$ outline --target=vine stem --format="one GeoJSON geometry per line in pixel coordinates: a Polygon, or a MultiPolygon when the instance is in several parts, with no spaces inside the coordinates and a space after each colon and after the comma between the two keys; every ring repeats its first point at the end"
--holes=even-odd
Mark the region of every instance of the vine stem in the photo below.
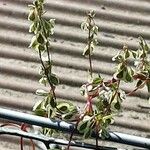
{"type": "Polygon", "coordinates": [[[117,88],[114,94],[111,98],[110,104],[108,106],[104,112],[104,114],[107,114],[109,112],[111,105],[111,104],[113,101],[115,97],[118,92],[119,87],[120,83],[120,80],[118,80],[117,88]]]}
{"type": "Polygon", "coordinates": [[[78,125],[80,121],[84,118],[85,114],[84,114],[80,116],[77,121],[75,125],[75,127],[73,131],[72,131],[70,136],[69,141],[67,148],[67,150],[69,150],[73,136],[74,133],[77,128],[78,125]]]}
{"type": "MultiPolygon", "coordinates": [[[[91,46],[91,38],[90,40],[91,36],[91,18],[92,17],[88,16],[89,24],[88,40],[88,48],[90,52],[89,53],[89,60],[90,70],[89,68],[91,78],[92,78],[93,70],[92,64],[91,51],[90,44],[91,46]]],[[[75,130],[74,130],[73,130],[70,136],[69,143],[68,142],[67,150],[69,150],[70,146],[73,136],[75,130]]],[[[80,118],[79,119],[76,124],[75,127],[75,129],[76,129],[80,121],[81,120],[82,120],[85,115],[86,111],[83,116],[80,118]]],[[[91,105],[90,103],[90,107],[91,109],[91,105]]]]}
{"type": "MultiPolygon", "coordinates": [[[[54,87],[49,78],[48,74],[46,73],[46,69],[42,59],[41,51],[39,49],[39,55],[41,63],[44,69],[45,73],[46,76],[51,89],[53,94],[54,99],[56,100],[56,95],[54,89],[54,87]]],[[[42,22],[42,16],[41,18],[42,14],[42,10],[41,12],[37,12],[39,11],[36,9],[37,15],[38,13],[38,17],[39,19],[41,24],[43,25],[42,22]]],[[[49,63],[51,61],[50,59],[50,55],[47,44],[46,46],[46,50],[48,57],[49,63]]],[[[50,63],[49,65],[51,65],[50,63]]],[[[44,31],[45,33],[45,30],[44,31]]]]}
{"type": "Polygon", "coordinates": [[[114,95],[113,95],[111,99],[110,104],[110,106],[117,93],[119,88],[120,82],[120,80],[118,80],[117,88],[114,95]]]}
{"type": "Polygon", "coordinates": [[[143,87],[146,82],[145,80],[143,83],[132,91],[126,94],[128,96],[130,96],[135,92],[142,87],[143,87]]]}
{"type": "Polygon", "coordinates": [[[23,137],[21,137],[20,140],[20,145],[21,147],[20,146],[21,150],[23,150],[23,137]]]}
{"type": "Polygon", "coordinates": [[[90,48],[91,42],[91,38],[90,40],[91,36],[91,17],[89,16],[88,15],[89,19],[88,17],[89,21],[89,26],[88,39],[88,48],[90,52],[89,53],[89,57],[90,71],[90,75],[92,79],[93,69],[92,65],[91,52],[91,46],[90,48]]]}
{"type": "MultiPolygon", "coordinates": [[[[21,130],[25,132],[28,132],[26,128],[27,128],[27,125],[24,123],[22,123],[21,126],[21,130]]],[[[35,145],[32,139],[30,139],[31,147],[32,145],[32,150],[35,150],[35,145]]],[[[21,150],[23,150],[23,146],[24,140],[23,142],[23,137],[20,138],[21,150]]]]}
{"type": "MultiPolygon", "coordinates": [[[[74,133],[77,128],[77,127],[79,123],[84,117],[86,114],[90,112],[87,112],[87,110],[83,113],[84,114],[80,116],[75,125],[75,127],[70,136],[69,143],[68,142],[67,150],[69,150],[70,146],[73,136],[74,133]]],[[[86,108],[85,106],[85,110],[87,108],[89,108],[90,111],[93,111],[92,106],[91,99],[93,98],[88,97],[87,104],[88,104],[86,108]]]]}
{"type": "Polygon", "coordinates": [[[40,60],[45,72],[45,74],[47,78],[47,79],[52,91],[54,99],[56,100],[56,95],[54,89],[54,87],[49,78],[47,72],[46,74],[46,69],[42,59],[41,51],[39,49],[39,54],[40,60]]]}

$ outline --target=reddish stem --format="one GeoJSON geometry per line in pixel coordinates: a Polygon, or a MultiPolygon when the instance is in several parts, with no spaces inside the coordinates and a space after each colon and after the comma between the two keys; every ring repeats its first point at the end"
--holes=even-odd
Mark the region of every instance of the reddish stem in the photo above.
{"type": "MultiPolygon", "coordinates": [[[[27,129],[28,125],[23,123],[21,126],[21,130],[25,131],[23,132],[28,132],[27,129]]],[[[32,145],[32,150],[35,150],[35,145],[32,139],[30,139],[31,147],[32,145]]],[[[22,136],[20,140],[21,144],[21,150],[23,150],[23,140],[22,136]]]]}
{"type": "Polygon", "coordinates": [[[73,136],[74,133],[77,128],[77,127],[79,123],[84,117],[86,114],[84,114],[80,116],[77,121],[75,125],[75,127],[70,136],[69,142],[67,148],[67,150],[69,150],[73,136]]]}
{"type": "Polygon", "coordinates": [[[0,125],[0,127],[10,126],[14,126],[15,127],[20,128],[20,126],[16,124],[10,123],[7,123],[0,125]]]}
{"type": "Polygon", "coordinates": [[[30,139],[30,142],[32,146],[32,150],[35,150],[35,145],[32,139],[30,139]]]}
{"type": "Polygon", "coordinates": [[[126,94],[128,96],[130,96],[139,89],[146,83],[146,79],[143,83],[132,91],[126,94]]]}
{"type": "MultiPolygon", "coordinates": [[[[23,150],[23,136],[22,138],[21,136],[20,141],[21,150],[23,150]]],[[[22,123],[21,126],[21,130],[25,131],[25,129],[26,127],[24,123],[22,123]]]]}
{"type": "Polygon", "coordinates": [[[22,138],[21,136],[20,141],[21,150],[23,150],[23,136],[22,138]]]}
{"type": "Polygon", "coordinates": [[[85,109],[85,114],[92,114],[93,113],[92,100],[92,96],[88,96],[87,101],[87,103],[85,109]]]}

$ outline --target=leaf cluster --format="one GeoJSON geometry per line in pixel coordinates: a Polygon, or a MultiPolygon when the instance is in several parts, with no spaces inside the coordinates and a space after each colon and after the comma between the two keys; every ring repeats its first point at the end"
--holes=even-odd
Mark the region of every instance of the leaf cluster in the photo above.
{"type": "Polygon", "coordinates": [[[128,48],[127,46],[124,46],[122,51],[118,52],[118,54],[112,58],[112,60],[118,62],[118,64],[116,72],[114,75],[114,77],[123,81],[128,82],[132,82],[133,80],[133,76],[134,72],[131,66],[129,66],[129,58],[131,57],[132,53],[128,48]]]}
{"type": "Polygon", "coordinates": [[[112,60],[118,62],[118,66],[115,68],[117,68],[115,74],[114,73],[114,78],[119,79],[126,82],[131,82],[136,81],[135,90],[132,91],[134,92],[137,90],[143,88],[146,84],[149,93],[150,91],[150,61],[148,58],[148,54],[150,50],[149,47],[146,42],[142,37],[138,38],[140,39],[139,43],[139,47],[137,51],[130,50],[126,47],[128,46],[124,46],[122,51],[118,52],[118,54],[112,58],[112,60]],[[130,67],[132,66],[128,63],[130,59],[131,60],[132,59],[134,63],[134,67],[130,67]]]}
{"type": "Polygon", "coordinates": [[[113,118],[121,109],[121,103],[125,98],[125,92],[120,89],[119,87],[120,81],[113,78],[112,80],[105,81],[99,76],[100,77],[93,78],[93,81],[82,86],[82,95],[86,97],[87,98],[87,102],[83,113],[83,117],[80,121],[78,127],[79,132],[84,133],[84,138],[88,138],[93,132],[98,132],[99,135],[103,138],[108,137],[107,131],[108,127],[113,121],[114,120],[113,118]],[[84,129],[83,127],[84,125],[84,129]]]}
{"type": "MultiPolygon", "coordinates": [[[[81,94],[86,98],[86,102],[85,106],[83,110],[79,110],[79,108],[72,103],[65,101],[56,101],[55,90],[56,87],[59,83],[59,78],[53,73],[52,68],[53,64],[52,63],[50,47],[50,38],[54,32],[55,19],[46,20],[43,15],[44,15],[44,0],[35,0],[32,5],[29,5],[30,10],[29,14],[28,19],[31,23],[29,31],[34,34],[29,47],[33,48],[37,52],[38,52],[41,63],[39,73],[41,77],[39,82],[45,86],[49,85],[51,89],[47,91],[39,88],[36,92],[37,95],[42,96],[42,100],[36,103],[33,108],[33,112],[37,115],[45,117],[52,118],[58,120],[63,120],[68,121],[72,123],[74,122],[78,131],[83,134],[83,138],[87,138],[91,136],[92,133],[102,137],[103,139],[109,136],[108,132],[108,128],[111,123],[113,123],[114,117],[117,113],[121,111],[121,103],[126,99],[126,95],[124,91],[120,88],[120,82],[123,81],[127,83],[136,80],[137,82],[135,88],[131,93],[134,92],[145,85],[147,86],[149,93],[150,91],[150,61],[148,60],[148,56],[149,48],[146,42],[141,38],[139,44],[139,49],[136,51],[129,50],[127,46],[124,46],[122,51],[118,52],[118,54],[111,59],[117,63],[116,71],[111,79],[106,81],[99,75],[95,77],[92,76],[92,61],[91,56],[93,52],[94,48],[97,44],[97,40],[98,28],[94,21],[95,13],[94,11],[90,11],[87,16],[86,21],[81,24],[81,29],[88,33],[87,44],[84,50],[83,55],[89,58],[90,74],[90,80],[86,83],[82,85],[81,90],[81,94]],[[129,63],[131,59],[134,59],[134,69],[129,63]]],[[[43,128],[42,133],[50,136],[54,136],[54,132],[58,134],[58,131],[46,128],[43,128]]],[[[55,145],[51,145],[49,149],[54,150],[62,149],[62,147],[55,145]]]]}
{"type": "Polygon", "coordinates": [[[98,43],[96,36],[97,36],[98,32],[98,27],[95,23],[94,21],[95,13],[94,11],[90,11],[87,16],[86,22],[85,20],[81,25],[81,29],[84,31],[87,31],[88,33],[87,45],[85,46],[84,50],[83,55],[87,57],[87,56],[92,55],[94,48],[98,43]]]}

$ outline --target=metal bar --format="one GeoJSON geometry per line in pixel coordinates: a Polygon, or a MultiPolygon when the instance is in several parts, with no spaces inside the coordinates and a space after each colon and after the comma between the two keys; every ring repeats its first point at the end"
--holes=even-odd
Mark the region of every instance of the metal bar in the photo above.
{"type": "MultiPolygon", "coordinates": [[[[57,139],[50,137],[48,137],[46,136],[33,133],[30,133],[15,129],[9,128],[0,127],[0,135],[5,134],[11,135],[18,136],[29,139],[37,140],[43,142],[45,145],[46,146],[49,148],[49,144],[53,144],[52,143],[54,144],[63,145],[68,145],[69,141],[61,139],[57,139]]],[[[80,142],[72,141],[70,145],[72,146],[86,148],[95,149],[95,145],[84,143],[80,142]]],[[[117,148],[109,147],[100,146],[99,145],[98,150],[117,150],[117,148]]]]}
{"type": "MultiPolygon", "coordinates": [[[[2,118],[19,122],[22,122],[34,125],[50,128],[55,129],[65,132],[70,133],[75,130],[75,135],[76,134],[79,134],[77,130],[76,131],[75,128],[73,124],[62,121],[58,121],[49,119],[50,118],[45,118],[28,114],[24,113],[18,112],[15,111],[2,108],[0,108],[0,118],[2,118]]],[[[150,148],[150,139],[126,134],[115,132],[111,132],[110,130],[109,134],[109,138],[105,139],[107,140],[120,143],[126,144],[130,145],[135,146],[146,148],[150,148]]],[[[92,135],[93,138],[95,138],[94,132],[92,135]]]]}

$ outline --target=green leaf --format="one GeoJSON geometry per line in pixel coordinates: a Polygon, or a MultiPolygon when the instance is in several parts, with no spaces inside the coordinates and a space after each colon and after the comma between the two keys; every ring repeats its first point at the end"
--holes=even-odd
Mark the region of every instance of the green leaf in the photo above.
{"type": "Polygon", "coordinates": [[[39,3],[37,0],[36,0],[32,3],[37,7],[38,7],[39,3]]]}
{"type": "Polygon", "coordinates": [[[124,70],[122,70],[116,74],[116,76],[118,79],[122,79],[124,74],[124,70]]]}
{"type": "Polygon", "coordinates": [[[146,42],[145,43],[144,48],[146,52],[150,51],[150,49],[146,42]]]}
{"type": "Polygon", "coordinates": [[[92,130],[90,128],[86,128],[86,129],[83,136],[85,140],[86,139],[89,138],[91,136],[92,130]]]}
{"type": "Polygon", "coordinates": [[[91,10],[88,15],[92,17],[93,19],[95,16],[95,11],[93,10],[91,10]]]}
{"type": "Polygon", "coordinates": [[[45,40],[44,41],[44,37],[40,32],[37,37],[37,42],[41,44],[44,44],[45,40]]]}
{"type": "Polygon", "coordinates": [[[117,101],[118,102],[114,104],[115,109],[120,110],[121,108],[121,104],[117,101]]]}
{"type": "Polygon", "coordinates": [[[123,90],[119,90],[118,94],[118,98],[120,98],[120,102],[124,101],[126,98],[126,94],[123,90]]]}
{"type": "Polygon", "coordinates": [[[146,52],[150,51],[149,50],[149,48],[145,40],[141,37],[138,38],[140,38],[140,42],[139,43],[141,47],[142,50],[146,52]]]}
{"type": "Polygon", "coordinates": [[[50,19],[49,22],[51,26],[51,28],[54,28],[55,24],[55,19],[50,19]]]}
{"type": "Polygon", "coordinates": [[[36,31],[35,29],[34,34],[38,35],[36,34],[40,33],[38,32],[41,31],[42,27],[40,23],[38,21],[36,25],[36,31]]]}
{"type": "Polygon", "coordinates": [[[46,112],[44,109],[36,109],[34,112],[34,114],[40,116],[44,116],[42,117],[46,116],[47,113],[46,112]]]}
{"type": "MultiPolygon", "coordinates": [[[[103,106],[106,108],[109,104],[108,99],[105,98],[103,101],[103,106]]],[[[104,109],[104,108],[103,107],[103,109],[104,109]]]]}
{"type": "Polygon", "coordinates": [[[87,128],[88,122],[90,120],[86,120],[84,121],[80,121],[77,128],[80,133],[84,133],[85,129],[87,128]]]}
{"type": "Polygon", "coordinates": [[[51,35],[53,35],[54,31],[55,20],[53,19],[52,19],[49,21],[43,19],[43,23],[46,35],[48,37],[51,35]]]}
{"type": "Polygon", "coordinates": [[[96,103],[96,107],[98,110],[98,111],[102,112],[104,107],[102,106],[104,106],[102,100],[98,100],[96,103]]]}
{"type": "Polygon", "coordinates": [[[98,26],[94,25],[96,26],[93,26],[92,31],[93,29],[93,33],[97,35],[98,31],[98,26]]]}
{"type": "Polygon", "coordinates": [[[125,53],[125,58],[126,60],[129,56],[130,58],[130,53],[128,49],[125,53]]]}
{"type": "Polygon", "coordinates": [[[89,24],[87,22],[83,22],[81,25],[81,30],[87,31],[88,29],[89,24]]]}
{"type": "Polygon", "coordinates": [[[44,45],[38,44],[36,48],[39,52],[39,50],[42,52],[46,50],[46,47],[44,45]]]}
{"type": "Polygon", "coordinates": [[[92,42],[95,47],[98,43],[99,43],[97,39],[95,37],[92,42]]]}
{"type": "Polygon", "coordinates": [[[53,83],[51,84],[58,85],[59,83],[59,79],[55,74],[51,74],[50,77],[50,81],[53,83]]]}
{"type": "Polygon", "coordinates": [[[62,117],[64,120],[68,120],[72,119],[72,118],[74,114],[71,112],[68,113],[64,114],[63,113],[62,117]]]}
{"type": "Polygon", "coordinates": [[[136,87],[138,87],[142,85],[143,81],[142,80],[138,80],[137,85],[136,83],[136,87]]]}
{"type": "Polygon", "coordinates": [[[51,117],[53,113],[53,110],[50,108],[49,107],[47,112],[48,114],[48,118],[52,118],[51,117]]]}
{"type": "Polygon", "coordinates": [[[29,48],[31,48],[35,49],[38,44],[36,37],[37,36],[33,36],[31,40],[31,42],[29,46],[29,48]]]}
{"type": "Polygon", "coordinates": [[[36,7],[32,4],[29,4],[28,6],[30,10],[32,10],[36,7]]]}
{"type": "Polygon", "coordinates": [[[35,28],[35,23],[33,23],[30,25],[29,32],[31,33],[35,31],[36,27],[35,28]]]}
{"type": "Polygon", "coordinates": [[[95,79],[94,77],[92,84],[97,84],[95,85],[100,84],[101,84],[103,80],[101,77],[96,77],[95,79]]]}
{"type": "Polygon", "coordinates": [[[109,134],[107,130],[104,128],[100,131],[100,135],[102,139],[104,139],[109,138],[109,134]]]}
{"type": "Polygon", "coordinates": [[[57,105],[57,108],[62,112],[68,112],[70,105],[68,103],[62,102],[61,103],[57,105]]]}
{"type": "Polygon", "coordinates": [[[52,35],[54,34],[54,29],[50,29],[52,30],[49,30],[49,34],[52,35]]]}
{"type": "Polygon", "coordinates": [[[111,125],[113,118],[112,120],[112,115],[111,117],[105,120],[105,124],[108,126],[110,123],[111,125]]]}
{"type": "Polygon", "coordinates": [[[44,84],[46,87],[46,85],[48,82],[46,77],[42,77],[39,81],[40,84],[44,84]]]}
{"type": "Polygon", "coordinates": [[[123,61],[123,57],[120,53],[119,51],[112,59],[112,61],[116,61],[121,62],[123,61]]]}
{"type": "Polygon", "coordinates": [[[36,17],[35,15],[35,11],[34,10],[30,10],[30,12],[28,16],[28,20],[30,21],[34,21],[36,17]]]}
{"type": "Polygon", "coordinates": [[[84,49],[83,54],[81,55],[88,56],[89,56],[90,52],[90,50],[87,45],[84,49]]]}
{"type": "Polygon", "coordinates": [[[50,93],[42,89],[38,89],[37,91],[36,89],[36,94],[40,96],[46,96],[50,93]]]}
{"type": "Polygon", "coordinates": [[[38,75],[45,76],[45,72],[43,66],[40,66],[39,69],[38,73],[40,74],[38,75]]]}
{"type": "Polygon", "coordinates": [[[128,71],[126,74],[125,81],[127,82],[131,82],[132,80],[132,78],[130,74],[129,73],[128,71]]]}
{"type": "Polygon", "coordinates": [[[131,68],[127,68],[127,72],[126,70],[125,78],[124,76],[126,82],[132,82],[133,81],[132,77],[134,72],[133,71],[131,68]]]}
{"type": "Polygon", "coordinates": [[[137,56],[137,52],[133,51],[132,50],[132,54],[135,59],[137,56]]]}
{"type": "Polygon", "coordinates": [[[42,105],[43,100],[42,102],[41,100],[37,102],[36,102],[33,107],[33,111],[37,110],[35,109],[40,109],[42,105]]]}
{"type": "Polygon", "coordinates": [[[52,97],[52,94],[50,92],[48,95],[44,97],[44,107],[47,107],[48,105],[48,108],[52,97]]]}
{"type": "Polygon", "coordinates": [[[38,0],[39,3],[44,3],[44,0],[38,0]]]}

